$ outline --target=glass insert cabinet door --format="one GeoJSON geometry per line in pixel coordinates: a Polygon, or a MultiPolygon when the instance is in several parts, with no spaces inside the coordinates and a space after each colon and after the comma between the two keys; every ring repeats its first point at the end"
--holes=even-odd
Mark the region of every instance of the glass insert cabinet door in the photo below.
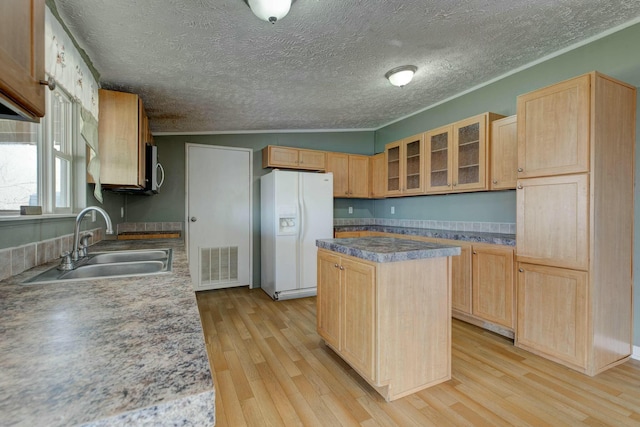
{"type": "Polygon", "coordinates": [[[427,132],[426,137],[428,159],[427,192],[449,191],[452,182],[451,178],[452,149],[451,151],[452,139],[452,127],[450,125],[427,132]]]}
{"type": "Polygon", "coordinates": [[[405,144],[405,159],[406,163],[405,172],[405,192],[411,192],[420,191],[422,188],[422,179],[423,175],[422,171],[423,151],[423,147],[422,138],[411,140],[407,140],[405,144]]]}
{"type": "Polygon", "coordinates": [[[455,153],[453,161],[453,190],[486,189],[486,134],[486,115],[482,115],[471,118],[456,123],[453,128],[455,153]]]}
{"type": "Polygon", "coordinates": [[[386,150],[386,159],[387,177],[386,190],[387,194],[401,193],[401,188],[400,181],[401,175],[400,166],[401,146],[400,142],[387,145],[386,150]]]}

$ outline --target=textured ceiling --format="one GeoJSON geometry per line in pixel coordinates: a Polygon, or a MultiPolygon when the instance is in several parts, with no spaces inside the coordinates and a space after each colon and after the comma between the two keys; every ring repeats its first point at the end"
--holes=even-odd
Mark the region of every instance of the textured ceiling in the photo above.
{"type": "Polygon", "coordinates": [[[85,49],[99,73],[102,87],[137,93],[142,97],[154,132],[196,132],[301,129],[374,129],[540,58],[640,16],[639,0],[296,0],[288,16],[273,25],[257,19],[243,0],[54,0],[59,13],[81,47],[85,49]],[[413,82],[402,89],[391,86],[383,76],[389,69],[410,63],[419,67],[413,82]]]}

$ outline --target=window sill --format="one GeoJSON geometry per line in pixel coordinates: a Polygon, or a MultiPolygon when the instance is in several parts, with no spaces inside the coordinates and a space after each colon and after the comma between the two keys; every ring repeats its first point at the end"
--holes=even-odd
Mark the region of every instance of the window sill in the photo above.
{"type": "Polygon", "coordinates": [[[33,220],[31,221],[39,220],[56,219],[75,218],[77,214],[54,214],[32,215],[22,215],[16,214],[14,215],[9,214],[5,215],[0,215],[0,222],[19,221],[26,221],[33,220]]]}

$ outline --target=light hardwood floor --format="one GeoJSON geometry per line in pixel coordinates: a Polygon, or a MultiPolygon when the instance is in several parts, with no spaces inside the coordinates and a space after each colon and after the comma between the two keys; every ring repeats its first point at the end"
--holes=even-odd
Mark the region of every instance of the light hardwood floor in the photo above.
{"type": "Polygon", "coordinates": [[[323,342],[316,333],[315,298],[308,298],[274,302],[260,289],[235,288],[222,290],[199,292],[197,296],[216,390],[216,426],[450,426],[640,426],[640,362],[632,360],[592,378],[578,373],[514,347],[510,340],[453,319],[452,380],[390,403],[386,402],[323,342]]]}

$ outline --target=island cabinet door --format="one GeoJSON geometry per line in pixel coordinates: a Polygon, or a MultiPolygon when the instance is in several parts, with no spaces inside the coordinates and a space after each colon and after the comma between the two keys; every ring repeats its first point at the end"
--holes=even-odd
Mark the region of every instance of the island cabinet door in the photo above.
{"type": "Polygon", "coordinates": [[[376,380],[374,373],[375,339],[375,266],[342,258],[340,267],[343,275],[342,288],[342,321],[341,351],[344,358],[360,373],[372,381],[376,380]]]}
{"type": "Polygon", "coordinates": [[[317,328],[320,335],[326,342],[340,352],[340,328],[341,282],[340,257],[324,251],[318,250],[317,287],[317,328]]]}

